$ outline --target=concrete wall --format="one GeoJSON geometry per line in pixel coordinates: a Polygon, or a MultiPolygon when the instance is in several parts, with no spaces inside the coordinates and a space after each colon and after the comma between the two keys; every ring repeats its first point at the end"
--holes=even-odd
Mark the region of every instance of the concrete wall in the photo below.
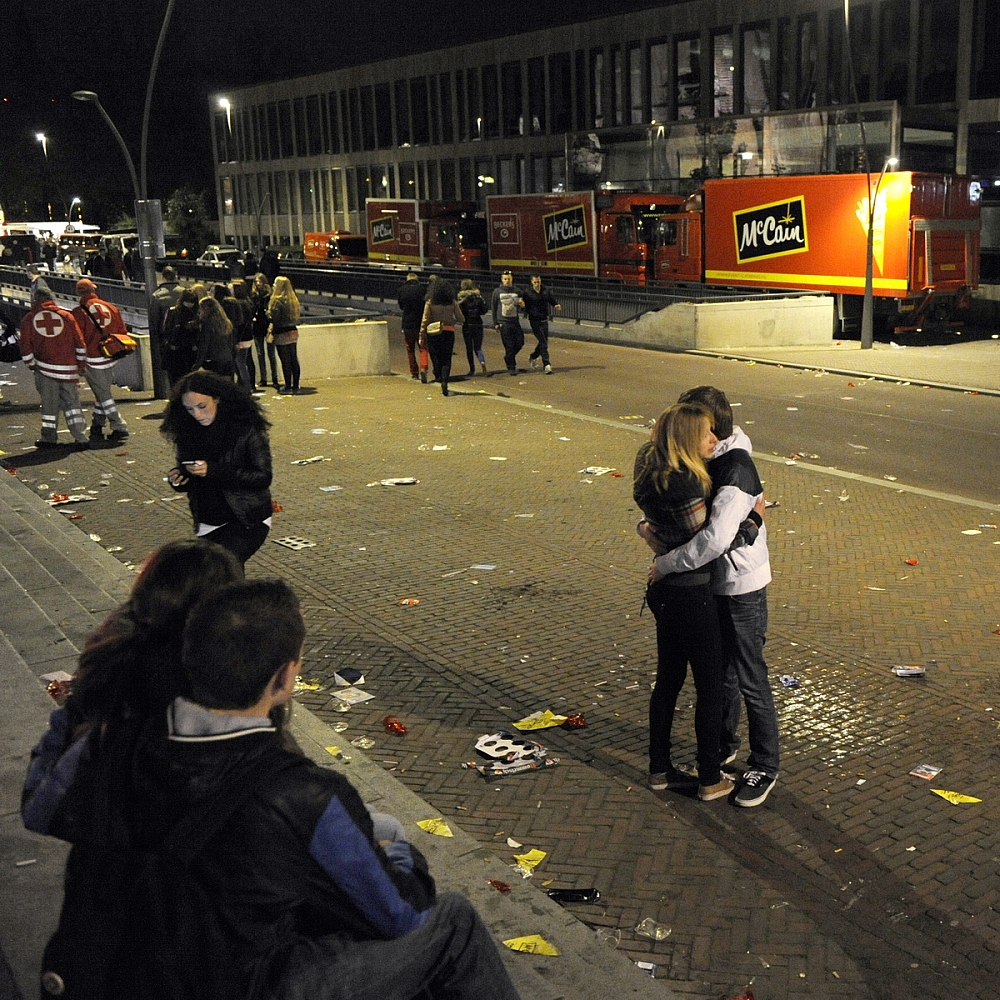
{"type": "Polygon", "coordinates": [[[299,328],[298,352],[304,385],[317,378],[332,378],[367,375],[390,375],[388,327],[385,320],[344,323],[301,324],[299,328]]]}
{"type": "Polygon", "coordinates": [[[832,296],[807,296],[798,298],[724,303],[678,303],[656,312],[649,313],[623,327],[616,342],[645,347],[666,347],[682,350],[710,350],[755,347],[774,347],[829,344],[834,327],[835,301],[832,296]]]}

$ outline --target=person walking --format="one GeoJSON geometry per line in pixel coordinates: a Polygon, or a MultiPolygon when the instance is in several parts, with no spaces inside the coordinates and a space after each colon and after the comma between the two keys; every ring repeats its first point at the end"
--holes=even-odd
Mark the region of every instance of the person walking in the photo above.
{"type": "Polygon", "coordinates": [[[517,353],[524,347],[524,334],[520,324],[518,308],[524,308],[524,302],[520,292],[514,285],[512,272],[506,269],[501,276],[501,285],[494,289],[491,304],[494,326],[499,331],[505,352],[504,358],[508,374],[512,376],[517,374],[517,353]]]}
{"type": "Polygon", "coordinates": [[[487,374],[485,356],[482,348],[484,331],[483,317],[487,310],[487,305],[480,291],[472,279],[467,278],[462,280],[457,300],[464,318],[462,330],[470,376],[476,373],[475,362],[477,358],[483,375],[487,374]]]}
{"type": "Polygon", "coordinates": [[[543,287],[541,275],[533,275],[530,280],[531,287],[524,292],[523,300],[531,328],[536,338],[536,347],[529,356],[530,367],[534,369],[540,358],[545,374],[552,374],[548,344],[548,326],[550,311],[557,312],[561,311],[561,307],[550,288],[543,287]]]}
{"type": "Polygon", "coordinates": [[[78,388],[79,374],[86,364],[86,347],[83,336],[72,313],[56,305],[47,286],[39,285],[33,294],[32,308],[24,317],[20,325],[20,347],[22,360],[34,374],[36,387],[41,401],[41,434],[34,446],[39,449],[54,447],[58,444],[57,435],[58,414],[62,413],[78,450],[89,450],[90,444],[85,433],[78,388]]]}
{"type": "Polygon", "coordinates": [[[290,280],[284,276],[279,276],[274,281],[273,290],[268,305],[268,313],[270,328],[281,364],[283,379],[282,393],[297,394],[300,389],[300,367],[298,359],[297,344],[299,337],[298,323],[301,313],[301,306],[290,280]]]}
{"type": "Polygon", "coordinates": [[[712,414],[714,434],[720,439],[707,466],[712,482],[711,514],[705,528],[685,544],[654,559],[653,567],[656,574],[699,572],[711,567],[713,593],[716,597],[726,664],[723,717],[720,740],[721,758],[726,766],[735,760],[739,746],[738,730],[741,696],[746,706],[750,752],[734,800],[739,807],[755,807],[764,802],[778,779],[780,762],[779,731],[764,649],[768,622],[767,585],[771,579],[766,527],[762,525],[755,541],[723,558],[717,558],[729,549],[745,517],[763,505],[763,488],[751,456],[752,446],[746,434],[733,424],[732,409],[724,392],[712,386],[698,386],[683,393],[680,400],[706,405],[712,414]]]}
{"type": "MultiPolygon", "coordinates": [[[[657,675],[649,706],[649,788],[696,791],[700,800],[708,801],[729,795],[734,787],[732,779],[721,773],[719,756],[724,666],[719,618],[711,591],[711,572],[707,569],[650,579],[646,600],[656,619],[657,675]],[[671,761],[673,715],[689,662],[696,690],[695,730],[697,741],[697,779],[677,769],[671,761]]],[[[681,403],[670,407],[658,418],[649,440],[636,453],[633,496],[660,538],[679,545],[693,537],[706,524],[711,481],[705,464],[718,440],[711,431],[712,413],[699,404],[681,403]]]]}
{"type": "Polygon", "coordinates": [[[427,288],[420,280],[416,272],[411,271],[398,290],[397,303],[401,313],[401,326],[411,378],[416,380],[421,376],[416,352],[422,316],[427,295],[427,288]]]}
{"type": "Polygon", "coordinates": [[[86,346],[86,360],[85,377],[94,395],[94,402],[89,437],[91,443],[103,442],[104,438],[104,426],[107,421],[110,425],[109,441],[115,442],[127,439],[129,435],[127,424],[120,414],[113,393],[113,370],[117,360],[106,357],[102,350],[102,341],[110,334],[127,333],[127,328],[116,305],[98,298],[96,285],[91,280],[84,278],[75,283],[80,303],[72,312],[83,335],[86,346]]]}
{"type": "Polygon", "coordinates": [[[435,379],[441,383],[442,393],[445,397],[451,395],[448,387],[455,340],[455,326],[463,324],[463,315],[457,303],[454,288],[447,280],[440,278],[433,283],[428,300],[425,305],[421,322],[419,340],[420,347],[428,350],[435,379]]]}
{"type": "Polygon", "coordinates": [[[268,433],[269,424],[258,402],[230,379],[208,371],[193,371],[182,377],[173,388],[160,433],[175,445],[177,463],[167,474],[168,483],[177,491],[187,493],[196,535],[229,548],[243,564],[259,549],[268,535],[273,509],[269,489],[272,478],[272,464],[268,433]]]}

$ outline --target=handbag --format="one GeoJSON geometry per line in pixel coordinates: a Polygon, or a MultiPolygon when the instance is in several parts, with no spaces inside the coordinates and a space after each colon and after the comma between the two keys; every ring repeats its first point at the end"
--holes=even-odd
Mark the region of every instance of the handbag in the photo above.
{"type": "Polygon", "coordinates": [[[439,334],[442,329],[442,324],[438,321],[427,323],[426,332],[429,335],[439,334]]]}
{"type": "Polygon", "coordinates": [[[137,345],[136,340],[127,333],[108,334],[101,342],[100,348],[103,355],[112,360],[116,360],[135,352],[137,345]]]}

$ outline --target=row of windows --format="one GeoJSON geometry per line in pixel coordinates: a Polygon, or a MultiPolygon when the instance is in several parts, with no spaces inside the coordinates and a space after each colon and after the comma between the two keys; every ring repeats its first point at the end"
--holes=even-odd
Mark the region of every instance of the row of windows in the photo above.
{"type": "MultiPolygon", "coordinates": [[[[850,4],[850,50],[845,43],[844,8],[838,3],[828,10],[705,32],[538,56],[239,107],[216,119],[219,161],[262,161],[522,136],[547,135],[596,128],[893,99],[903,104],[948,102],[955,100],[959,22],[952,0],[918,0],[916,63],[911,67],[911,0],[883,0],[850,4]]],[[[1000,75],[987,45],[1000,42],[1000,31],[986,15],[988,0],[975,0],[976,49],[971,65],[970,92],[973,97],[1000,97],[1000,75]]]]}

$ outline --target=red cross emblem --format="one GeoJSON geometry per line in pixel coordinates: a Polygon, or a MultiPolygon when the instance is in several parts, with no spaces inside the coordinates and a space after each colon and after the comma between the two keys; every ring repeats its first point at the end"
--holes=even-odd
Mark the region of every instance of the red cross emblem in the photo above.
{"type": "Polygon", "coordinates": [[[62,316],[55,312],[42,309],[32,319],[32,327],[38,335],[48,338],[58,337],[62,333],[65,324],[62,316]]]}
{"type": "Polygon", "coordinates": [[[89,310],[92,315],[96,313],[101,329],[107,329],[112,320],[112,316],[109,306],[102,302],[97,301],[90,304],[89,310]]]}

